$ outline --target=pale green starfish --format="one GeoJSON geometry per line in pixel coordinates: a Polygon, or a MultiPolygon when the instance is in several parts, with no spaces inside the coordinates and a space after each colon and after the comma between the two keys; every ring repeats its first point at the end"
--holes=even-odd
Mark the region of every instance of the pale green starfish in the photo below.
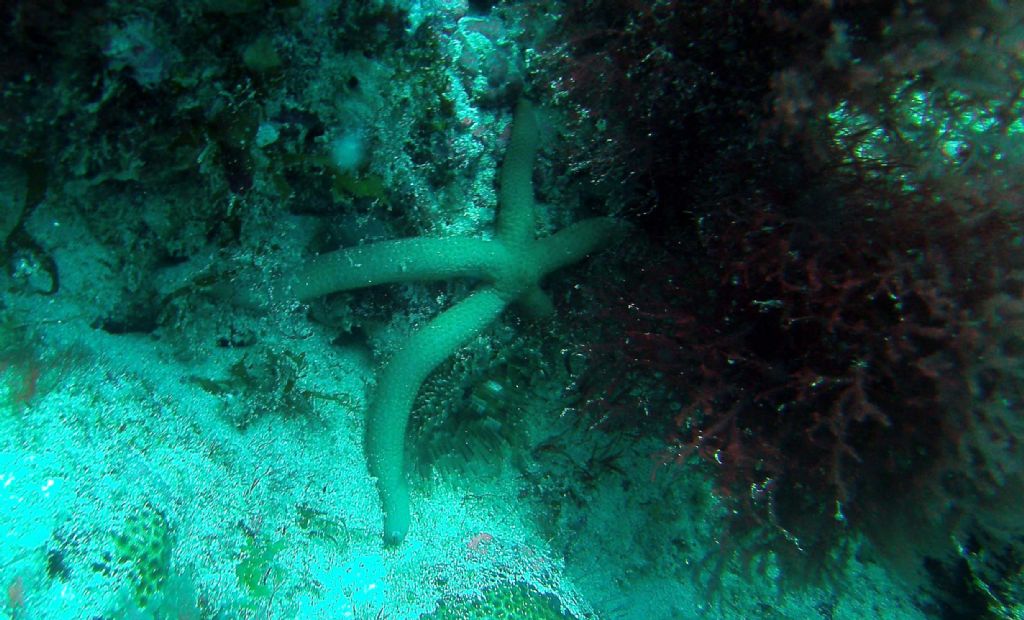
{"type": "Polygon", "coordinates": [[[543,315],[554,310],[551,302],[539,286],[544,275],[580,260],[624,229],[622,223],[609,218],[585,219],[549,237],[534,239],[535,222],[532,172],[537,146],[537,124],[531,104],[521,100],[516,110],[509,146],[502,166],[496,239],[491,240],[471,238],[412,238],[379,242],[320,255],[307,264],[291,282],[292,294],[305,301],[328,293],[390,283],[467,277],[481,280],[481,287],[416,331],[382,371],[367,415],[366,450],[370,473],[376,477],[384,515],[384,543],[399,544],[407,534],[410,520],[409,492],[404,470],[404,437],[413,401],[424,379],[441,362],[495,320],[510,303],[515,302],[532,315],[543,315]]]}

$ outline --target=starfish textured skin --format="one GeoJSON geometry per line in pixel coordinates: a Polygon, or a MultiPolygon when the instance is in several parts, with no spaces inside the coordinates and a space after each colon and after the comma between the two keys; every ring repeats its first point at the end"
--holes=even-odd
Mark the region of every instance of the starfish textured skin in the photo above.
{"type": "Polygon", "coordinates": [[[582,220],[548,237],[536,239],[532,171],[537,149],[538,131],[532,105],[523,100],[517,105],[510,140],[501,171],[496,235],[494,239],[420,237],[378,242],[319,255],[306,264],[290,282],[292,294],[304,301],[334,292],[391,283],[469,277],[482,282],[471,294],[414,332],[381,372],[367,415],[365,447],[370,474],[376,478],[384,516],[384,544],[397,545],[406,537],[410,522],[410,496],[404,468],[404,441],[411,408],[422,383],[434,368],[496,319],[513,302],[531,316],[543,316],[553,311],[553,304],[539,286],[544,275],[579,261],[624,230],[623,222],[603,217],[582,220]]]}

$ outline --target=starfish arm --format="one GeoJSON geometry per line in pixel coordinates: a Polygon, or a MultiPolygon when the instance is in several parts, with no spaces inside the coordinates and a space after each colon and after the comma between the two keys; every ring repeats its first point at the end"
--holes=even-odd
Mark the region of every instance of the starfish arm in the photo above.
{"type": "Polygon", "coordinates": [[[553,303],[548,295],[538,286],[533,286],[525,291],[516,301],[519,308],[524,314],[530,318],[537,319],[547,317],[555,313],[555,308],[553,303]]]}
{"type": "Polygon", "coordinates": [[[500,315],[507,302],[493,287],[487,286],[479,289],[414,332],[406,344],[390,361],[379,380],[367,417],[365,445],[370,474],[376,477],[384,515],[384,537],[386,544],[393,545],[402,541],[408,529],[410,519],[409,492],[404,469],[404,452],[405,434],[413,402],[423,381],[436,366],[500,315]]]}
{"type": "Polygon", "coordinates": [[[511,134],[501,171],[499,195],[500,208],[496,225],[498,238],[512,248],[525,247],[534,237],[535,218],[532,176],[538,141],[538,132],[536,119],[532,105],[524,99],[518,103],[512,125],[511,134]]]}
{"type": "Polygon", "coordinates": [[[329,293],[389,283],[447,279],[457,277],[492,279],[510,259],[504,247],[497,242],[472,238],[408,238],[399,240],[383,241],[323,254],[309,261],[290,282],[292,294],[304,302],[329,293]]]}
{"type": "Polygon", "coordinates": [[[579,261],[625,231],[626,225],[612,218],[599,217],[583,220],[573,224],[550,236],[537,240],[532,246],[529,252],[537,270],[542,276],[579,261]]]}

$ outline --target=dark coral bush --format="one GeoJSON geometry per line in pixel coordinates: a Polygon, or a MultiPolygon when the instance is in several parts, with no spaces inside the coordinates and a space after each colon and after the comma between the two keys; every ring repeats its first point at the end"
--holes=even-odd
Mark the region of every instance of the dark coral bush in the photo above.
{"type": "MultiPolygon", "coordinates": [[[[924,566],[952,566],[984,547],[991,556],[1017,557],[1024,524],[1010,506],[1022,489],[1022,304],[1021,153],[1023,10],[1006,4],[868,2],[765,3],[728,12],[707,5],[676,18],[654,19],[650,11],[619,3],[628,16],[599,26],[577,48],[575,71],[624,71],[636,79],[633,92],[659,93],[658,78],[647,83],[644,75],[705,76],[703,89],[677,91],[660,105],[636,105],[648,99],[613,93],[587,100],[610,107],[613,123],[689,128],[678,142],[650,144],[651,183],[674,179],[672,192],[657,191],[652,213],[637,219],[654,247],[609,307],[608,316],[621,332],[593,348],[597,369],[618,368],[591,396],[601,413],[639,411],[661,420],[669,436],[664,462],[707,463],[719,492],[735,509],[728,530],[735,545],[770,542],[789,569],[819,565],[858,535],[866,535],[884,555],[920,578],[924,566]],[[738,31],[757,37],[762,55],[730,54],[719,45],[720,61],[666,45],[667,54],[639,57],[623,53],[662,39],[666,27],[706,52],[713,43],[687,28],[697,23],[727,46],[738,31]],[[701,104],[664,124],[656,122],[674,103],[701,104]]],[[[576,80],[566,97],[581,96],[589,83],[576,80]]]]}

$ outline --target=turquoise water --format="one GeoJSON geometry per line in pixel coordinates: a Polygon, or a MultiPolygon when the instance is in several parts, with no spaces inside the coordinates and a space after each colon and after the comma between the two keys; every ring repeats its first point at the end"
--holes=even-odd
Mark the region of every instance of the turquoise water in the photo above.
{"type": "Polygon", "coordinates": [[[1024,12],[1016,3],[954,9],[943,3],[737,3],[597,1],[327,0],[9,3],[1,7],[0,202],[0,618],[390,618],[815,619],[1020,618],[1022,610],[1024,302],[1019,176],[1024,12]]]}

